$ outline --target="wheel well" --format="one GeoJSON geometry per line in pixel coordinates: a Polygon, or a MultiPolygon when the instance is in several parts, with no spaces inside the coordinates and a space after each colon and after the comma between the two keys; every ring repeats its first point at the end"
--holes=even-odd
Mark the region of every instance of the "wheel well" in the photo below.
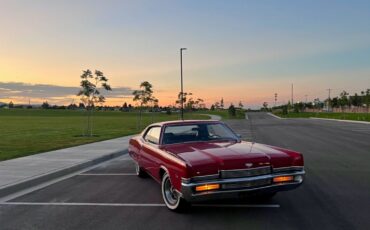
{"type": "Polygon", "coordinates": [[[166,172],[163,168],[162,168],[161,167],[159,173],[161,180],[163,176],[166,172]]]}

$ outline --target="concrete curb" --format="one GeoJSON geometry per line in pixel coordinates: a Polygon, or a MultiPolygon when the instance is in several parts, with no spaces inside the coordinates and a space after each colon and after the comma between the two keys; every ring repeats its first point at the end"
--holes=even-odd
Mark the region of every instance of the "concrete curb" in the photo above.
{"type": "Polygon", "coordinates": [[[285,119],[287,118],[282,118],[271,113],[266,113],[269,115],[275,118],[280,119],[285,119]]]}
{"type": "Polygon", "coordinates": [[[1,188],[0,189],[0,197],[4,197],[11,194],[27,188],[35,186],[43,183],[47,181],[55,179],[77,171],[84,169],[103,162],[126,154],[128,151],[126,148],[126,150],[114,152],[88,161],[77,164],[43,174],[12,184],[7,185],[1,188]]]}
{"type": "Polygon", "coordinates": [[[370,125],[370,122],[362,121],[348,120],[334,119],[326,118],[322,118],[310,117],[309,119],[321,120],[336,121],[340,122],[355,123],[362,124],[366,124],[370,125]]]}
{"type": "Polygon", "coordinates": [[[207,114],[201,114],[199,115],[204,115],[209,116],[211,120],[215,120],[219,121],[222,120],[222,117],[217,115],[207,114]]]}

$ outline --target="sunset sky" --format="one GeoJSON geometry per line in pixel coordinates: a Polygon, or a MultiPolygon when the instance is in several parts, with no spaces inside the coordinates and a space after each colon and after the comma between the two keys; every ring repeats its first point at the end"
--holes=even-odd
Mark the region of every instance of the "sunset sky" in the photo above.
{"type": "Polygon", "coordinates": [[[162,105],[174,104],[180,85],[179,47],[189,48],[184,53],[184,89],[193,93],[195,97],[203,98],[209,105],[223,98],[227,104],[242,101],[246,107],[260,107],[264,101],[273,103],[274,93],[278,93],[278,103],[286,103],[290,97],[290,86],[294,83],[296,101],[305,100],[305,94],[310,101],[318,97],[323,100],[327,97],[327,89],[332,87],[334,96],[345,90],[353,94],[370,87],[370,1],[285,1],[281,0],[201,1],[106,1],[80,1],[0,0],[0,101],[24,103],[31,99],[31,103],[39,103],[46,100],[54,104],[69,104],[73,99],[80,81],[79,76],[84,69],[98,69],[104,72],[115,91],[108,96],[108,103],[120,105],[125,101],[132,103],[129,97],[131,90],[136,89],[142,80],[153,83],[156,96],[162,105]]]}

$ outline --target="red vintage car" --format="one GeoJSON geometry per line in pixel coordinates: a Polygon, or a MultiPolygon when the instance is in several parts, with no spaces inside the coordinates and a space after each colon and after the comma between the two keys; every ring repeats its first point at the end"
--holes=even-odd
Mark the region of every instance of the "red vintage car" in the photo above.
{"type": "Polygon", "coordinates": [[[253,194],[269,197],[280,191],[293,189],[302,184],[305,172],[302,154],[289,150],[267,145],[244,141],[225,124],[219,121],[206,121],[191,120],[187,121],[171,121],[153,124],[149,126],[139,135],[132,138],[129,143],[129,153],[136,164],[136,173],[140,178],[149,175],[161,184],[163,200],[168,208],[172,210],[181,210],[193,202],[205,200],[229,198],[253,194]]]}

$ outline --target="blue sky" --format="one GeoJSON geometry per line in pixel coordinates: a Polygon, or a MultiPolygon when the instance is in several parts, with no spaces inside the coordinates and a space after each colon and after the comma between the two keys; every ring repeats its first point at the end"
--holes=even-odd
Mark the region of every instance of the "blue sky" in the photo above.
{"type": "MultiPolygon", "coordinates": [[[[344,89],[351,92],[358,92],[370,87],[370,1],[86,1],[13,1],[0,1],[0,47],[2,51],[0,55],[0,82],[21,82],[31,84],[43,84],[63,86],[78,86],[79,76],[82,70],[88,68],[99,69],[108,75],[113,86],[120,87],[136,88],[141,81],[147,80],[153,83],[157,92],[157,96],[164,105],[173,103],[179,88],[179,66],[178,49],[183,46],[188,48],[184,55],[185,89],[206,100],[209,104],[223,97],[227,103],[242,101],[247,105],[258,106],[265,101],[272,103],[274,92],[279,94],[278,100],[282,103],[289,101],[290,84],[294,82],[297,100],[302,100],[306,94],[312,99],[316,97],[323,99],[327,96],[326,88],[334,88],[334,95],[344,89]]],[[[0,96],[3,101],[10,99],[28,101],[26,97],[4,94],[0,96]]],[[[126,95],[122,95],[122,100],[115,98],[111,103],[121,103],[126,95]]]]}

